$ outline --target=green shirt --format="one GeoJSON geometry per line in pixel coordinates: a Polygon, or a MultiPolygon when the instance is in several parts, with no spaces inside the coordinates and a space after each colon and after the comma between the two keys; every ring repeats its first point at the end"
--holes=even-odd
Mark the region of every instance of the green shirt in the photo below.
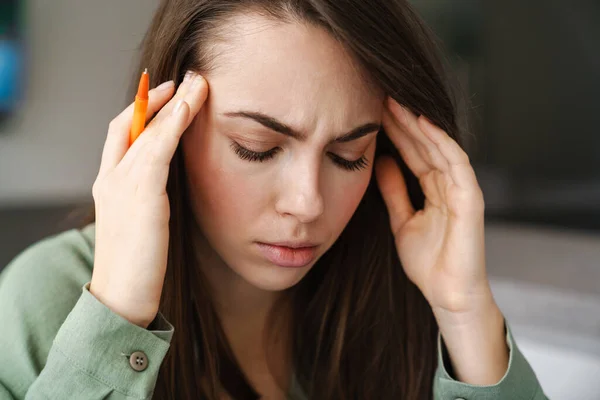
{"type": "MultiPolygon", "coordinates": [[[[0,340],[0,399],[111,399],[151,399],[160,366],[169,348],[174,328],[160,313],[148,330],[137,326],[114,313],[100,302],[88,291],[93,265],[95,225],[91,224],[81,230],[75,229],[60,233],[33,244],[19,254],[0,274],[0,320],[3,324],[0,340]],[[135,371],[129,355],[138,351],[142,351],[148,360],[144,371],[135,371]]],[[[438,335],[438,366],[433,383],[436,400],[501,400],[546,400],[534,373],[516,345],[507,326],[507,341],[510,351],[509,367],[501,381],[494,386],[473,386],[456,381],[450,376],[444,363],[442,342],[438,335]]],[[[291,384],[290,397],[305,398],[297,385],[291,384]]]]}

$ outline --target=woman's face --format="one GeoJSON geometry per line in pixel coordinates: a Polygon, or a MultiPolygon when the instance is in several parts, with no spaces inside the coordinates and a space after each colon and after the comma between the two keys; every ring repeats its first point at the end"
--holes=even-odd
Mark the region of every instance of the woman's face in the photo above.
{"type": "Polygon", "coordinates": [[[210,88],[207,102],[182,140],[192,205],[197,221],[209,244],[228,267],[253,286],[270,291],[284,290],[296,284],[337,239],[355,211],[369,183],[373,165],[377,132],[382,118],[384,94],[367,83],[341,46],[324,30],[306,25],[277,23],[257,16],[243,16],[235,19],[235,38],[218,49],[218,68],[206,77],[210,88]]]}

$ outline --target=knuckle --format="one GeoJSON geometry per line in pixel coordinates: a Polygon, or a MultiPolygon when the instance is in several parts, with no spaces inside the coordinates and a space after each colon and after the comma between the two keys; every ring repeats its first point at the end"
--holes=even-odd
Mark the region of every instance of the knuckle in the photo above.
{"type": "Polygon", "coordinates": [[[110,171],[112,172],[106,175],[101,178],[97,178],[92,187],[92,195],[96,200],[108,197],[111,194],[119,192],[117,185],[118,182],[116,177],[114,175],[116,171],[110,171]]]}
{"type": "Polygon", "coordinates": [[[148,154],[151,152],[150,145],[151,141],[149,135],[151,135],[151,132],[144,132],[145,137],[140,137],[138,140],[138,144],[139,148],[133,160],[134,163],[145,162],[150,155],[148,154]]]}
{"type": "Polygon", "coordinates": [[[469,208],[475,211],[482,211],[485,205],[483,196],[482,191],[478,188],[472,188],[474,189],[466,190],[462,191],[461,201],[468,205],[469,208]]]}
{"type": "Polygon", "coordinates": [[[116,117],[109,122],[108,129],[109,134],[112,132],[116,131],[118,125],[118,121],[116,117]]]}
{"type": "Polygon", "coordinates": [[[145,155],[144,160],[147,164],[147,166],[149,166],[153,165],[158,161],[159,157],[159,153],[158,149],[156,145],[147,145],[146,147],[145,145],[144,157],[145,155]]]}
{"type": "Polygon", "coordinates": [[[481,209],[485,209],[485,199],[483,191],[479,188],[478,189],[477,200],[479,205],[481,209]]]}
{"type": "Polygon", "coordinates": [[[164,137],[162,138],[157,138],[157,140],[153,142],[149,149],[149,153],[148,166],[154,168],[158,167],[162,167],[169,164],[165,159],[164,149],[165,145],[164,141],[166,140],[164,137]]]}
{"type": "Polygon", "coordinates": [[[483,211],[485,207],[485,203],[480,191],[478,190],[473,194],[472,199],[472,206],[474,210],[479,211],[483,211]]]}
{"type": "Polygon", "coordinates": [[[99,199],[102,195],[103,190],[101,181],[97,180],[93,183],[92,188],[92,195],[94,199],[99,199]]]}

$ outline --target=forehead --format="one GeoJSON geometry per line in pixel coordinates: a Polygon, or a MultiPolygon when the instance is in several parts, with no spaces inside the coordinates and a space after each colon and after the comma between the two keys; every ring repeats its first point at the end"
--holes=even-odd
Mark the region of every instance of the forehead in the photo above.
{"type": "Polygon", "coordinates": [[[351,124],[364,119],[372,120],[380,117],[384,95],[381,91],[364,78],[357,64],[340,44],[324,29],[302,23],[292,23],[280,22],[257,15],[250,14],[233,18],[228,24],[226,41],[216,45],[217,68],[207,75],[211,88],[211,103],[216,106],[247,108],[284,118],[290,123],[310,129],[310,122],[316,124],[324,120],[337,125],[351,124]]]}

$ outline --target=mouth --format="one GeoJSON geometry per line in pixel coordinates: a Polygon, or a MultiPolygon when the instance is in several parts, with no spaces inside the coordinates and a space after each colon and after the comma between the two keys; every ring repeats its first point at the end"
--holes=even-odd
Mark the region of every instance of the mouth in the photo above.
{"type": "Polygon", "coordinates": [[[316,259],[318,246],[312,243],[304,242],[289,242],[267,243],[257,242],[257,245],[264,258],[277,266],[287,268],[301,268],[310,264],[316,259]]]}

